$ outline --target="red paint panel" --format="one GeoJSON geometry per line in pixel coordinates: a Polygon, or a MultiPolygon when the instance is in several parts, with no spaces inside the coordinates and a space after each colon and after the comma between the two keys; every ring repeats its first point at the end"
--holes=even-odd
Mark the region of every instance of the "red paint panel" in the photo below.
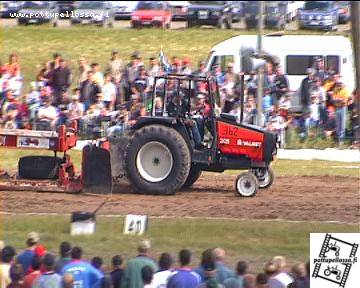
{"type": "Polygon", "coordinates": [[[253,130],[224,122],[219,121],[217,122],[218,146],[222,154],[229,155],[246,155],[254,161],[263,161],[264,139],[264,134],[253,130]]]}

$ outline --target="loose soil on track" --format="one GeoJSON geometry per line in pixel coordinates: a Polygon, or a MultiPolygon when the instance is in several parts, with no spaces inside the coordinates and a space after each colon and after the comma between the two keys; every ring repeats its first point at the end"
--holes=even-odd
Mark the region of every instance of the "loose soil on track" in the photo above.
{"type": "MultiPolygon", "coordinates": [[[[359,191],[359,182],[357,178],[345,177],[316,176],[312,177],[307,176],[299,177],[277,177],[272,187],[266,190],[261,190],[254,198],[243,198],[235,196],[234,189],[235,175],[206,173],[189,190],[178,192],[176,196],[156,196],[131,194],[131,188],[125,185],[117,188],[126,194],[115,193],[101,209],[98,214],[146,214],[152,216],[232,218],[265,219],[283,219],[299,221],[338,221],[352,223],[359,223],[360,216],[359,191]]],[[[105,199],[106,195],[73,194],[63,193],[1,191],[2,207],[0,211],[14,213],[70,213],[74,211],[93,211],[105,199]]]]}

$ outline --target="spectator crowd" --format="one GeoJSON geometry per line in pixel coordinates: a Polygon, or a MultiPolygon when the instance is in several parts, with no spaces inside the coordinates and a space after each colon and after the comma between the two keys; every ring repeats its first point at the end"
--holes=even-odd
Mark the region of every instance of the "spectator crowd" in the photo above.
{"type": "Polygon", "coordinates": [[[26,248],[18,254],[12,246],[1,244],[0,251],[1,260],[0,265],[0,288],[100,288],[104,287],[123,288],[285,288],[289,287],[300,288],[306,288],[310,287],[309,263],[297,263],[289,269],[284,256],[277,256],[264,264],[263,272],[256,274],[251,273],[248,264],[244,261],[237,262],[235,269],[231,269],[226,263],[226,253],[222,248],[207,249],[202,253],[199,265],[193,265],[191,250],[185,249],[179,251],[176,262],[170,253],[161,253],[158,262],[151,257],[151,244],[149,240],[143,240],[139,243],[136,256],[126,261],[121,255],[112,256],[111,269],[105,269],[102,256],[95,256],[89,262],[83,258],[83,251],[81,247],[73,246],[68,242],[62,242],[59,247],[59,252],[57,256],[47,250],[41,241],[38,232],[29,232],[26,241],[26,248]]]}
{"type": "MultiPolygon", "coordinates": [[[[210,72],[206,72],[205,62],[200,61],[196,70],[192,71],[192,66],[189,58],[172,57],[169,64],[165,63],[162,57],[152,57],[145,64],[139,52],[134,51],[128,64],[120,58],[118,50],[113,50],[106,66],[102,67],[97,63],[92,63],[83,56],[78,59],[77,68],[70,69],[69,59],[65,59],[58,53],[54,53],[52,59],[43,64],[35,79],[31,82],[29,91],[24,91],[24,86],[20,61],[16,54],[11,54],[7,63],[0,66],[0,127],[10,129],[24,129],[51,130],[62,124],[68,124],[72,121],[78,121],[81,131],[86,135],[92,134],[98,126],[102,132],[112,123],[121,123],[123,128],[134,124],[140,116],[148,115],[152,109],[151,99],[154,89],[162,85],[168,85],[167,89],[171,89],[171,82],[166,84],[160,81],[155,82],[155,77],[170,73],[178,73],[188,75],[206,76],[210,74],[217,78],[219,89],[219,95],[215,96],[217,114],[224,113],[232,114],[239,119],[241,106],[240,102],[242,87],[239,74],[234,73],[233,63],[227,63],[225,71],[216,63],[210,72]]],[[[290,128],[296,130],[302,138],[315,134],[324,138],[331,138],[341,143],[351,133],[354,140],[358,138],[353,131],[357,130],[358,115],[354,104],[359,96],[359,92],[350,93],[342,82],[340,75],[331,70],[324,70],[324,60],[318,57],[307,71],[307,75],[303,80],[299,89],[302,108],[302,113],[295,113],[291,106],[293,94],[289,89],[289,82],[280,65],[268,62],[265,70],[264,81],[264,93],[262,101],[262,113],[259,120],[257,110],[257,94],[258,80],[255,72],[246,75],[243,118],[245,123],[258,124],[278,134],[283,146],[286,141],[286,131],[290,128]],[[349,121],[349,129],[345,128],[349,121]]],[[[193,94],[196,107],[199,103],[206,108],[207,98],[206,87],[195,87],[198,91],[193,94]]],[[[164,103],[164,95],[156,92],[155,111],[161,113],[161,107],[164,103]]],[[[202,108],[200,114],[210,112],[202,108]]],[[[173,102],[170,97],[167,102],[173,102]]]]}

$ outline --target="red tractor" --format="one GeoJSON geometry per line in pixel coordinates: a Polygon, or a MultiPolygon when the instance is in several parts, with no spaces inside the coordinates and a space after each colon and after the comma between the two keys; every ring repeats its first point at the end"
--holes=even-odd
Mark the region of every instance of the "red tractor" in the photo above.
{"type": "MultiPolygon", "coordinates": [[[[103,155],[94,158],[94,171],[88,171],[90,181],[87,186],[91,190],[97,185],[110,189],[112,185],[105,179],[110,179],[111,171],[113,178],[123,173],[130,182],[134,190],[139,193],[170,195],[183,188],[188,188],[197,181],[203,171],[222,172],[229,169],[248,171],[240,174],[236,179],[235,188],[238,194],[245,197],[254,196],[259,188],[267,188],[273,183],[274,175],[270,167],[277,150],[277,136],[258,127],[242,123],[234,116],[227,114],[216,115],[215,111],[216,107],[215,102],[219,97],[217,82],[214,78],[170,74],[156,78],[150,106],[151,110],[150,116],[140,117],[136,123],[128,131],[125,136],[109,135],[110,149],[109,157],[101,148],[98,152],[92,148],[94,152],[103,155]],[[200,88],[202,97],[206,99],[207,115],[197,115],[194,100],[199,90],[200,88]],[[201,146],[195,138],[199,131],[201,136],[201,146]],[[103,162],[99,161],[102,157],[103,162]]],[[[243,92],[240,100],[243,104],[243,92]]]]}

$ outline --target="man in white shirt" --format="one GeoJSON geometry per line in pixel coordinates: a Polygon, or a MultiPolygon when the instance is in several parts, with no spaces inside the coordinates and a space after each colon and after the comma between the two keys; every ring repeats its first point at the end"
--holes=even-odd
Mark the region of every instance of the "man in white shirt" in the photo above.
{"type": "Polygon", "coordinates": [[[112,78],[110,73],[109,73],[105,75],[105,82],[103,88],[102,86],[103,101],[106,108],[107,109],[111,111],[113,110],[115,102],[116,94],[116,88],[114,84],[111,81],[112,78]]]}
{"type": "Polygon", "coordinates": [[[174,273],[173,268],[172,270],[173,260],[169,253],[162,253],[159,259],[159,266],[160,270],[154,274],[152,282],[148,286],[148,288],[166,288],[168,280],[174,273]]]}
{"type": "Polygon", "coordinates": [[[43,101],[44,105],[39,108],[37,116],[39,122],[44,122],[49,124],[51,129],[55,129],[57,120],[58,118],[58,114],[57,109],[53,106],[51,105],[51,101],[49,97],[47,97],[43,99],[43,101]]]}
{"type": "Polygon", "coordinates": [[[70,120],[75,119],[77,119],[83,116],[84,114],[85,107],[83,103],[79,102],[80,93],[80,89],[79,88],[75,88],[74,90],[75,94],[72,97],[72,102],[68,104],[67,110],[69,111],[69,118],[70,120]]]}

